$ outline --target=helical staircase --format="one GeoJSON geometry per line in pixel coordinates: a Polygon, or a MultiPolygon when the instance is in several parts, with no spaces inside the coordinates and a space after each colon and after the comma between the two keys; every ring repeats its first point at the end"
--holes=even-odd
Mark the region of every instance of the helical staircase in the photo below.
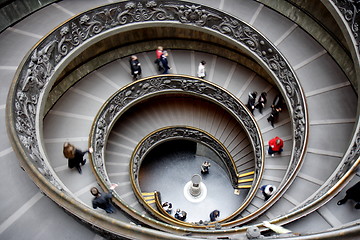
{"type": "MultiPolygon", "coordinates": [[[[36,10],[23,9],[24,15],[0,34],[2,61],[0,69],[3,79],[0,109],[3,135],[0,156],[3,161],[2,184],[3,199],[0,230],[0,239],[250,239],[260,234],[269,239],[355,239],[359,236],[358,213],[351,202],[340,206],[336,204],[359,179],[356,173],[359,160],[357,98],[359,69],[358,4],[351,1],[325,1],[305,4],[292,1],[140,1],[64,1],[44,3],[36,10]],[[228,184],[229,195],[208,194],[221,207],[222,217],[216,222],[205,221],[212,203],[188,210],[188,221],[180,221],[163,211],[160,203],[167,198],[178,204],[182,204],[181,198],[169,193],[162,185],[170,185],[171,191],[182,192],[182,180],[199,171],[185,171],[177,176],[172,168],[164,166],[150,169],[158,173],[151,176],[144,169],[147,156],[161,145],[176,141],[187,141],[211,155],[214,159],[212,174],[228,184]],[[61,148],[66,140],[83,149],[94,147],[81,174],[69,169],[61,148]],[[112,215],[92,208],[89,188],[96,186],[108,192],[111,183],[118,183],[113,200],[117,211],[112,215]],[[250,91],[267,92],[268,102],[261,115],[257,110],[252,115],[245,106],[250,91]],[[155,50],[160,44],[169,51],[170,74],[159,74],[154,64],[155,50]],[[272,100],[280,94],[284,101],[284,108],[273,128],[267,121],[272,100]],[[275,158],[267,154],[268,141],[275,136],[281,136],[285,143],[284,152],[275,158]],[[140,59],[143,71],[141,80],[132,81],[128,60],[133,53],[140,59]],[[265,184],[277,185],[277,192],[265,202],[258,188],[265,184]],[[205,79],[196,78],[197,64],[206,59],[207,75],[205,79]],[[288,229],[290,233],[280,234],[268,228],[264,221],[288,229]],[[163,182],[155,190],[155,182],[163,182]]],[[[5,3],[2,9],[11,8],[13,3],[5,3]]],[[[195,169],[197,165],[190,162],[188,168],[195,169]]]]}

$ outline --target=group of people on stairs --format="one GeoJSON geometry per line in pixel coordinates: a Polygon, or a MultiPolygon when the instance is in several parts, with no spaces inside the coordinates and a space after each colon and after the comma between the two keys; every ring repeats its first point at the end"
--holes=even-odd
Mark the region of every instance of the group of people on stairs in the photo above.
{"type": "MultiPolygon", "coordinates": [[[[186,220],[187,214],[185,211],[181,210],[178,208],[175,213],[174,216],[175,218],[179,220],[184,221],[186,220]]],[[[162,207],[167,213],[171,215],[172,213],[172,203],[168,202],[164,202],[162,205],[162,207]]]]}
{"type": "MultiPolygon", "coordinates": [[[[82,174],[82,171],[81,166],[85,165],[86,161],[87,160],[83,157],[87,153],[92,153],[93,149],[91,147],[89,148],[85,151],[83,151],[77,148],[72,144],[66,141],[63,145],[63,153],[64,157],[68,159],[68,166],[71,170],[71,168],[76,168],[79,173],[82,174]]],[[[94,197],[92,201],[92,205],[94,209],[99,208],[103,209],[108,213],[112,213],[116,210],[115,209],[111,202],[112,197],[112,193],[113,189],[119,185],[116,184],[111,184],[109,193],[101,193],[96,187],[92,187],[90,190],[91,193],[94,197]]]]}
{"type": "MultiPolygon", "coordinates": [[[[76,168],[81,175],[82,171],[81,167],[87,162],[84,156],[87,153],[92,154],[93,150],[90,146],[86,151],[82,151],[68,142],[64,143],[63,151],[64,155],[68,160],[68,168],[76,168]]],[[[109,193],[102,193],[95,187],[91,188],[90,191],[94,198],[92,202],[94,209],[98,207],[103,209],[108,213],[114,213],[114,208],[111,202],[113,189],[118,185],[112,183],[109,193]]],[[[257,99],[257,92],[255,91],[249,93],[248,103],[246,105],[253,115],[255,109],[258,109],[261,115],[267,102],[267,93],[263,91],[257,99]]],[[[163,50],[163,47],[159,46],[156,50],[156,58],[154,62],[157,66],[157,70],[163,74],[167,74],[169,69],[171,69],[168,62],[168,52],[163,50]]],[[[274,128],[274,124],[282,110],[282,101],[280,95],[276,95],[271,106],[271,111],[270,115],[267,119],[274,128]]],[[[282,139],[277,136],[269,141],[268,154],[272,156],[276,153],[282,154],[284,144],[282,139]]],[[[132,55],[129,60],[131,72],[134,80],[140,79],[142,72],[140,61],[136,55],[132,55]]],[[[262,186],[260,189],[264,196],[265,200],[268,200],[276,190],[276,186],[269,184],[262,186]]],[[[199,64],[197,72],[197,77],[204,79],[206,76],[206,68],[205,70],[206,61],[202,60],[199,64]]],[[[187,212],[177,209],[174,217],[183,221],[186,219],[187,212]]],[[[211,164],[206,160],[201,167],[201,174],[208,174],[211,164]]],[[[216,221],[220,214],[220,210],[215,210],[210,213],[210,221],[216,221]]],[[[167,202],[162,206],[170,214],[172,210],[172,204],[167,202]]],[[[347,197],[338,202],[339,205],[347,201],[347,197]]]]}
{"type": "MultiPolygon", "coordinates": [[[[158,46],[158,47],[155,52],[156,54],[156,58],[154,62],[155,63],[157,67],[157,71],[163,74],[168,74],[171,67],[169,66],[168,57],[169,56],[168,51],[164,50],[162,46],[158,46]]],[[[137,56],[133,55],[129,58],[129,62],[131,71],[131,75],[133,76],[133,80],[137,80],[137,79],[141,78],[142,73],[141,64],[137,56]]],[[[206,68],[205,70],[206,61],[202,60],[199,64],[197,72],[197,77],[204,79],[206,75],[206,68]]]]}
{"type": "MultiPolygon", "coordinates": [[[[256,100],[257,96],[257,91],[252,91],[254,92],[249,92],[248,97],[248,101],[246,105],[246,106],[253,115],[255,109],[259,109],[259,111],[262,115],[262,112],[265,107],[265,105],[267,101],[267,94],[266,92],[262,92],[258,98],[258,100],[256,100]]],[[[280,95],[276,95],[271,106],[271,112],[268,118],[267,119],[268,122],[270,122],[271,126],[274,127],[274,123],[278,120],[279,115],[282,110],[283,106],[282,100],[280,95]]]]}

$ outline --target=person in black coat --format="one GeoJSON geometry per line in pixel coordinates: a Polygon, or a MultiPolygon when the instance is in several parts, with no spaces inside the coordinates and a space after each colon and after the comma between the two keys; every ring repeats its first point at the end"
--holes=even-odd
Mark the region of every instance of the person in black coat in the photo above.
{"type": "Polygon", "coordinates": [[[346,203],[348,199],[354,200],[356,203],[355,207],[356,209],[360,209],[360,181],[346,191],[346,193],[345,197],[337,202],[337,205],[341,205],[346,203]]]}
{"type": "Polygon", "coordinates": [[[282,101],[280,95],[278,95],[274,98],[273,103],[271,106],[272,111],[271,111],[270,115],[267,119],[268,123],[269,121],[271,125],[273,128],[274,126],[275,121],[278,119],[279,114],[282,110],[282,101]]]}
{"type": "Polygon", "coordinates": [[[86,163],[86,159],[84,159],[84,155],[89,152],[92,153],[93,149],[91,147],[87,150],[86,151],[82,151],[78,149],[73,145],[68,142],[65,142],[63,146],[63,153],[66,159],[67,157],[68,161],[68,166],[70,169],[75,167],[81,175],[82,171],[80,165],[84,165],[86,163]]]}
{"type": "Polygon", "coordinates": [[[266,92],[262,92],[259,97],[257,102],[255,106],[255,108],[259,109],[259,111],[262,115],[262,109],[264,108],[267,101],[267,94],[266,92]]]}
{"type": "Polygon", "coordinates": [[[206,161],[204,161],[201,166],[201,173],[203,174],[207,174],[209,173],[209,169],[211,165],[210,162],[206,161]]]}
{"type": "Polygon", "coordinates": [[[271,106],[273,108],[282,108],[282,100],[280,95],[278,95],[280,94],[276,95],[276,97],[275,97],[271,106]]]}
{"type": "Polygon", "coordinates": [[[275,121],[277,121],[279,114],[282,110],[281,108],[272,108],[272,110],[269,117],[267,119],[268,123],[269,121],[271,125],[273,128],[274,126],[275,121]]]}
{"type": "Polygon", "coordinates": [[[110,192],[108,193],[100,193],[98,189],[96,187],[92,187],[90,190],[91,193],[94,197],[92,201],[92,205],[94,209],[98,208],[98,207],[104,210],[108,213],[114,213],[115,211],[114,207],[111,202],[112,194],[113,189],[119,185],[115,184],[112,184],[110,188],[110,192]]]}
{"type": "Polygon", "coordinates": [[[250,92],[248,96],[248,101],[247,105],[246,105],[248,109],[249,109],[252,114],[253,114],[254,108],[255,110],[255,105],[257,94],[257,93],[255,90],[254,92],[250,92]]]}
{"type": "Polygon", "coordinates": [[[187,213],[184,211],[179,210],[181,209],[177,209],[175,214],[174,217],[179,220],[184,221],[185,221],[186,217],[187,217],[187,213]]]}
{"type": "Polygon", "coordinates": [[[141,66],[141,65],[137,57],[138,56],[132,55],[129,60],[131,70],[131,74],[132,74],[134,80],[136,80],[140,78],[142,73],[141,66]]]}
{"type": "Polygon", "coordinates": [[[163,51],[163,55],[162,53],[160,60],[163,68],[164,69],[163,74],[168,74],[168,70],[170,69],[168,62],[168,58],[167,60],[168,55],[167,51],[163,51]]]}
{"type": "Polygon", "coordinates": [[[217,220],[217,219],[220,215],[220,211],[219,210],[215,210],[211,212],[210,215],[210,221],[212,222],[217,220]]]}

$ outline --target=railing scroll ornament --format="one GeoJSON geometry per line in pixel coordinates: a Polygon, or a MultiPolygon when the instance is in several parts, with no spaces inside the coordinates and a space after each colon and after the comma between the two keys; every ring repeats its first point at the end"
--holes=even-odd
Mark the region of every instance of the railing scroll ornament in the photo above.
{"type": "MultiPolygon", "coordinates": [[[[292,160],[284,184],[293,177],[300,162],[305,149],[305,141],[308,128],[307,116],[304,98],[301,88],[290,66],[275,47],[264,37],[251,26],[232,16],[217,10],[197,4],[172,0],[142,1],[122,1],[93,9],[72,18],[57,28],[38,43],[31,51],[21,64],[9,93],[7,111],[7,117],[10,124],[9,132],[12,137],[13,144],[28,164],[34,166],[45,180],[62,192],[66,192],[52,170],[44,153],[40,126],[42,126],[42,110],[48,94],[65,63],[73,59],[86,43],[88,47],[96,41],[98,36],[111,36],[124,26],[136,23],[155,23],[164,26],[172,25],[176,23],[178,27],[184,26],[207,31],[215,36],[228,39],[238,46],[242,47],[272,74],[282,92],[286,95],[288,108],[293,120],[294,140],[292,160]]],[[[115,118],[117,112],[120,108],[142,95],[149,94],[153,91],[161,92],[165,89],[171,91],[176,89],[196,95],[203,95],[208,94],[213,100],[225,106],[242,119],[243,126],[248,132],[255,149],[254,148],[257,168],[261,165],[261,159],[263,148],[261,138],[257,136],[256,131],[248,113],[232,98],[225,92],[218,91],[211,85],[194,80],[188,81],[179,77],[168,79],[164,76],[135,84],[115,98],[111,107],[97,120],[94,143],[96,149],[102,149],[105,143],[104,138],[108,133],[108,121],[115,118]]],[[[103,152],[98,150],[93,153],[94,165],[103,175],[101,171],[103,152]]]]}
{"type": "Polygon", "coordinates": [[[210,100],[221,106],[232,114],[243,127],[247,133],[253,145],[255,156],[255,176],[261,175],[263,150],[262,142],[258,128],[255,124],[245,107],[235,98],[227,92],[222,90],[214,85],[205,81],[194,78],[181,75],[163,75],[144,79],[133,83],[117,92],[106,104],[100,112],[94,125],[92,138],[91,142],[94,147],[93,160],[95,169],[105,182],[109,182],[103,161],[103,154],[107,136],[112,127],[124,111],[141,100],[156,95],[167,93],[175,93],[188,94],[210,100]]]}
{"type": "Polygon", "coordinates": [[[138,176],[140,169],[141,164],[145,157],[148,152],[161,143],[172,140],[184,139],[195,142],[200,143],[208,147],[214,151],[220,158],[222,162],[226,165],[227,171],[233,186],[236,186],[237,182],[237,178],[236,167],[230,154],[223,145],[219,142],[211,135],[199,129],[189,127],[181,126],[176,126],[172,127],[169,127],[157,130],[148,136],[142,141],[140,142],[133,155],[132,160],[132,164],[130,164],[132,174],[136,183],[139,184],[138,180],[138,176]]]}
{"type": "Polygon", "coordinates": [[[347,22],[352,32],[354,39],[355,39],[358,53],[360,54],[360,25],[359,27],[360,21],[360,5],[359,1],[347,0],[332,0],[336,6],[343,15],[343,16],[347,22]]]}
{"type": "MultiPolygon", "coordinates": [[[[260,131],[250,113],[246,108],[238,99],[228,92],[205,80],[183,75],[169,75],[163,75],[150,77],[136,81],[126,86],[114,94],[102,107],[95,118],[91,133],[90,143],[94,149],[92,160],[95,172],[98,179],[103,185],[108,187],[111,181],[108,176],[104,162],[104,157],[107,138],[112,128],[118,120],[127,110],[146,99],[172,94],[179,95],[188,95],[201,98],[216,104],[231,114],[234,119],[241,125],[247,134],[249,139],[253,146],[255,171],[254,176],[255,181],[242,206],[233,214],[237,214],[248,205],[257,192],[263,170],[263,151],[264,147],[260,131]]],[[[220,156],[225,160],[231,158],[230,154],[221,146],[203,132],[193,129],[181,127],[164,128],[147,138],[137,146],[132,158],[130,166],[131,180],[135,192],[138,199],[142,199],[138,185],[137,178],[142,159],[147,152],[157,141],[181,136],[187,138],[191,138],[205,143],[215,149],[220,156]]],[[[227,160],[232,162],[232,169],[228,169],[229,174],[234,186],[237,181],[237,174],[234,173],[236,167],[233,161],[227,160]]],[[[128,208],[123,202],[121,198],[115,195],[118,200],[119,205],[128,208]]],[[[146,202],[142,204],[146,207],[146,202]]],[[[140,217],[135,214],[134,217],[140,217]]],[[[225,165],[229,166],[230,162],[225,165]]]]}
{"type": "MultiPolygon", "coordinates": [[[[137,146],[131,158],[130,165],[131,181],[135,194],[142,205],[157,218],[159,213],[154,212],[153,208],[149,206],[143,198],[142,198],[139,180],[139,174],[142,162],[148,153],[157,146],[164,142],[181,139],[200,143],[212,149],[220,158],[220,159],[226,167],[227,172],[234,188],[236,187],[238,178],[237,177],[236,166],[230,154],[222,144],[208,133],[196,128],[183,126],[175,126],[171,127],[167,127],[157,130],[156,130],[144,138],[137,146]]],[[[255,179],[254,182],[258,181],[260,179],[255,179]]]]}
{"type": "MultiPolygon", "coordinates": [[[[178,1],[143,1],[133,2],[129,1],[108,5],[94,9],[73,18],[56,29],[36,46],[25,61],[19,76],[19,80],[15,86],[16,92],[13,103],[13,110],[17,109],[11,121],[15,122],[16,128],[15,133],[19,138],[23,147],[29,150],[28,152],[33,162],[45,162],[39,154],[38,143],[32,140],[39,138],[35,134],[35,115],[38,110],[40,93],[44,92],[44,87],[51,87],[49,83],[58,65],[73,51],[86,42],[107,31],[130,23],[153,21],[171,21],[214,30],[220,34],[232,39],[257,57],[271,70],[273,75],[280,80],[280,86],[285,92],[290,101],[289,105],[290,111],[294,113],[295,145],[295,154],[291,163],[297,165],[303,149],[305,136],[307,131],[305,107],[301,90],[291,69],[279,52],[259,33],[250,26],[233,17],[219,11],[200,5],[178,1]]],[[[51,173],[47,170],[46,163],[39,166],[49,177],[51,173]]],[[[293,168],[289,168],[288,176],[292,175],[293,168]]]]}

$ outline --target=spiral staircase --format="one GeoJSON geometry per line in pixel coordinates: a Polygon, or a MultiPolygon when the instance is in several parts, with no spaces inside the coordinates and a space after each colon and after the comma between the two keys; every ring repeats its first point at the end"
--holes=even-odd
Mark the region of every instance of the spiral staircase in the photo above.
{"type": "Polygon", "coordinates": [[[267,239],[356,239],[360,237],[358,213],[352,201],[340,206],[336,204],[360,178],[356,175],[359,154],[357,101],[359,66],[357,3],[332,1],[313,2],[232,0],[210,1],[70,1],[66,0],[24,4],[13,0],[2,4],[4,22],[0,40],[2,88],[0,108],[2,137],[0,155],[3,165],[1,186],[2,192],[0,239],[250,239],[260,233],[267,239]],[[194,207],[177,195],[191,175],[199,172],[199,162],[180,163],[181,173],[177,175],[165,160],[155,167],[150,165],[144,170],[144,157],[163,143],[180,139],[196,143],[216,153],[209,177],[203,178],[213,202],[194,207]],[[95,148],[81,174],[68,168],[61,151],[64,141],[69,141],[81,149],[95,148]],[[102,209],[92,209],[90,187],[97,186],[107,192],[111,183],[118,183],[114,193],[115,214],[106,214],[102,209]],[[256,109],[253,116],[245,107],[250,91],[267,92],[268,102],[261,115],[256,109]],[[169,50],[170,74],[161,75],[154,66],[155,49],[159,44],[169,50]],[[182,222],[165,213],[159,206],[165,199],[188,210],[188,221],[182,222]],[[286,104],[273,128],[267,121],[272,100],[279,93],[286,104]],[[276,135],[285,141],[284,153],[273,157],[266,154],[267,142],[276,135]],[[141,80],[132,81],[127,59],[134,54],[140,59],[143,72],[141,80]],[[275,195],[265,202],[258,188],[266,183],[278,186],[275,195]],[[215,207],[221,207],[221,218],[216,222],[201,223],[215,207]],[[207,76],[204,80],[196,78],[197,64],[206,59],[207,76]],[[286,228],[290,233],[280,234],[265,226],[264,221],[286,228]]]}

